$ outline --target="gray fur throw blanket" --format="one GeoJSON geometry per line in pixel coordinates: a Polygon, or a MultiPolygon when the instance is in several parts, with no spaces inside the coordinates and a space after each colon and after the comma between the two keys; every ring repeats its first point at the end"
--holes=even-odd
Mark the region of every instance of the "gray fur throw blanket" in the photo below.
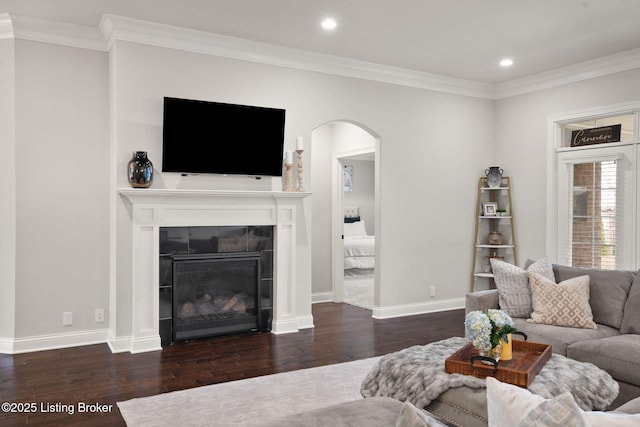
{"type": "MultiPolygon", "coordinates": [[[[468,338],[454,337],[422,346],[415,346],[383,356],[365,378],[361,385],[361,393],[363,397],[386,396],[402,401],[408,401],[420,408],[424,408],[442,393],[453,387],[461,387],[482,388],[486,387],[486,380],[462,374],[449,374],[444,371],[445,359],[468,343],[468,338]]],[[[554,353],[551,358],[536,377],[528,389],[532,392],[546,398],[551,398],[569,390],[580,408],[584,410],[604,410],[615,398],[619,391],[619,385],[608,373],[590,363],[579,362],[554,353]]]]}

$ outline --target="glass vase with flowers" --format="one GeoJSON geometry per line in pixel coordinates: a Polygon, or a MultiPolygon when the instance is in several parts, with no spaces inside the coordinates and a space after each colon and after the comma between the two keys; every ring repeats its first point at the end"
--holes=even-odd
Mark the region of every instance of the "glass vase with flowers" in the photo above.
{"type": "Polygon", "coordinates": [[[513,319],[505,311],[494,309],[490,309],[486,311],[472,311],[467,314],[465,320],[465,331],[472,344],[480,356],[492,359],[496,363],[487,362],[485,363],[497,365],[497,361],[501,358],[504,343],[510,345],[510,334],[517,332],[513,319]]]}

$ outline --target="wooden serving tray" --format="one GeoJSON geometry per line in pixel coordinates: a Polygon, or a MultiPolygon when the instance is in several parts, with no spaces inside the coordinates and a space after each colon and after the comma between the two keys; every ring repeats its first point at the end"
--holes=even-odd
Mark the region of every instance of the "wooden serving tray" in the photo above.
{"type": "Polygon", "coordinates": [[[445,361],[445,373],[457,373],[474,376],[479,378],[494,377],[500,381],[526,388],[531,384],[544,365],[551,357],[551,346],[546,344],[517,340],[513,340],[512,347],[513,359],[508,361],[500,360],[497,369],[480,361],[475,361],[473,367],[470,362],[472,356],[478,355],[477,351],[470,343],[450,356],[445,361]]]}

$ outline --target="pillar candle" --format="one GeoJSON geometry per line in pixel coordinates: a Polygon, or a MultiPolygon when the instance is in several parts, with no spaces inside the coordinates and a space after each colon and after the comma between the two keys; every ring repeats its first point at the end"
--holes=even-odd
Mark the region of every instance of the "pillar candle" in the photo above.
{"type": "Polygon", "coordinates": [[[299,136],[296,139],[296,150],[304,150],[303,145],[303,137],[299,136]]]}
{"type": "Polygon", "coordinates": [[[286,151],[285,164],[292,164],[293,162],[293,158],[292,151],[286,151]]]}

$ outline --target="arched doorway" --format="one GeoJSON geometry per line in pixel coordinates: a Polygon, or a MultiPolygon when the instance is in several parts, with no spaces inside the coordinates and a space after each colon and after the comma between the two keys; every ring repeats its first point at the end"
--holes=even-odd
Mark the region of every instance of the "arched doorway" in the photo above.
{"type": "MultiPolygon", "coordinates": [[[[324,295],[326,299],[338,302],[345,302],[345,248],[343,239],[345,228],[345,207],[357,208],[367,234],[374,237],[375,244],[373,260],[374,265],[371,276],[372,291],[369,310],[377,305],[377,295],[379,295],[380,277],[379,247],[381,239],[380,230],[380,204],[379,183],[380,179],[379,154],[380,139],[377,134],[362,124],[345,120],[337,120],[318,126],[312,133],[314,173],[314,208],[313,212],[314,224],[314,254],[313,259],[314,293],[318,293],[315,284],[327,281],[332,285],[324,295]],[[344,166],[355,165],[352,191],[359,197],[345,197],[344,180],[344,166]],[[370,188],[372,193],[370,201],[365,189],[370,188]],[[362,181],[372,179],[372,183],[362,181]]],[[[365,304],[353,304],[361,306],[365,304]]]]}

